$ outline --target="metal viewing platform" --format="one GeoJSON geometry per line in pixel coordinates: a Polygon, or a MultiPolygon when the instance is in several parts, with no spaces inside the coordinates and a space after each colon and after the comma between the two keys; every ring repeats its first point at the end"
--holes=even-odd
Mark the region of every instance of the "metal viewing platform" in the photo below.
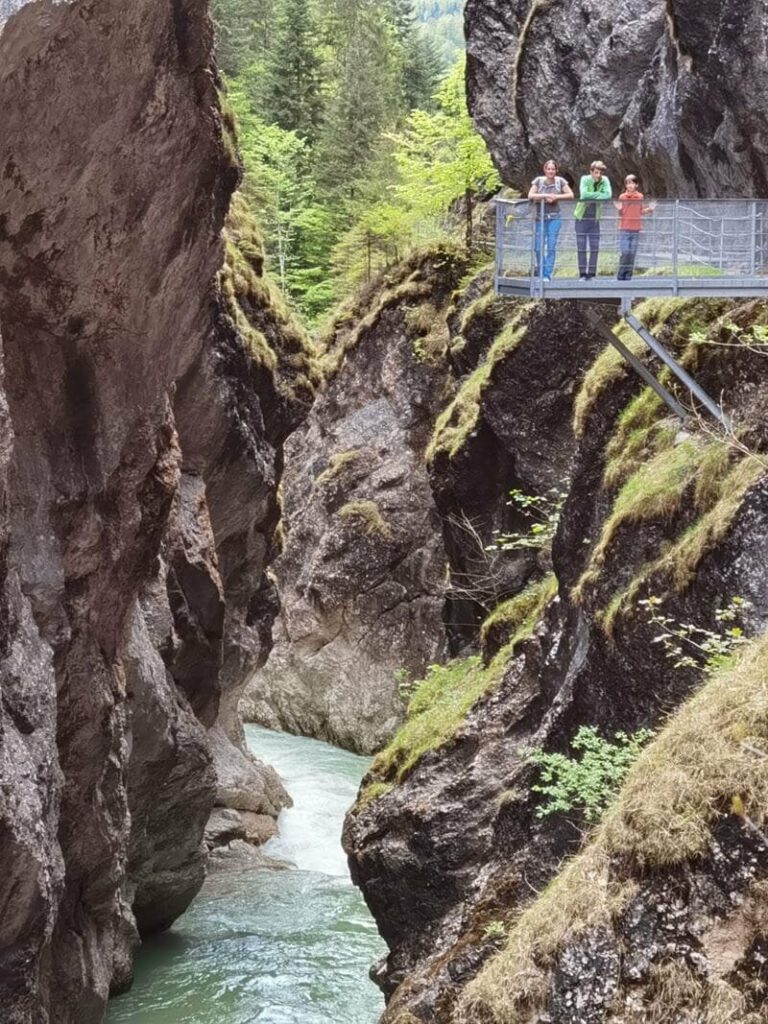
{"type": "MultiPolygon", "coordinates": [[[[541,200],[496,200],[495,291],[502,296],[541,299],[618,300],[625,321],[696,399],[729,431],[732,423],[721,409],[631,313],[632,301],[649,297],[768,298],[768,200],[654,200],[646,197],[628,214],[613,207],[617,196],[586,208],[584,203],[560,200],[554,207],[541,200]]],[[[595,314],[591,322],[682,420],[687,412],[642,362],[629,351],[595,314]]]]}
{"type": "Polygon", "coordinates": [[[619,214],[611,201],[599,202],[599,251],[594,278],[580,280],[576,211],[577,201],[559,201],[556,208],[559,222],[554,265],[550,281],[540,271],[536,254],[542,250],[542,264],[546,259],[551,207],[540,200],[496,200],[496,257],[495,282],[497,294],[538,298],[602,299],[633,300],[645,297],[768,297],[768,200],[654,200],[646,198],[639,205],[648,211],[635,218],[641,228],[630,242],[622,239],[619,214]],[[622,246],[636,245],[631,278],[619,280],[622,246]]]}

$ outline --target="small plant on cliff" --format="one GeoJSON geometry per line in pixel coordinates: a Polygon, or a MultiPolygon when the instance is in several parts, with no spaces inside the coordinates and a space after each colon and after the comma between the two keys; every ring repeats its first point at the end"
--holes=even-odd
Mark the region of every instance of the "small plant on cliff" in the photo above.
{"type": "Polygon", "coordinates": [[[361,532],[367,536],[388,539],[391,535],[392,531],[390,526],[383,517],[375,502],[368,500],[353,500],[346,503],[339,511],[340,518],[353,524],[361,532]]]}
{"type": "Polygon", "coordinates": [[[639,603],[646,613],[650,623],[659,630],[653,641],[662,645],[668,658],[672,659],[675,668],[701,668],[707,675],[729,664],[738,648],[747,642],[740,621],[750,604],[741,597],[732,597],[727,605],[714,611],[716,621],[721,631],[710,630],[692,623],[685,623],[663,614],[660,609],[663,600],[653,595],[639,603]]]}
{"type": "Polygon", "coordinates": [[[630,735],[624,732],[615,732],[613,741],[602,738],[593,726],[582,726],[571,741],[572,749],[582,752],[580,758],[572,758],[559,753],[547,753],[540,749],[533,750],[527,757],[529,762],[540,767],[539,782],[531,787],[533,792],[541,794],[547,800],[536,810],[536,817],[543,818],[555,813],[581,810],[589,823],[597,823],[613,799],[643,745],[654,735],[650,730],[641,729],[630,735]]]}
{"type": "Polygon", "coordinates": [[[556,531],[563,505],[567,496],[567,492],[558,488],[552,488],[543,495],[529,495],[518,489],[510,489],[507,505],[526,515],[531,522],[526,531],[503,533],[495,531],[494,543],[486,550],[517,550],[526,548],[539,549],[551,541],[556,531]]]}
{"type": "Polygon", "coordinates": [[[716,325],[716,329],[713,333],[703,328],[691,332],[690,339],[694,344],[718,347],[731,347],[745,349],[764,355],[768,354],[768,326],[759,323],[746,326],[741,326],[733,321],[729,316],[724,316],[716,325]]]}
{"type": "Polygon", "coordinates": [[[407,703],[410,699],[416,687],[417,681],[413,679],[408,669],[402,667],[395,670],[393,674],[397,687],[400,698],[407,703]]]}
{"type": "Polygon", "coordinates": [[[488,923],[483,932],[483,939],[502,939],[506,937],[507,933],[507,929],[503,921],[499,919],[493,919],[488,923]]]}

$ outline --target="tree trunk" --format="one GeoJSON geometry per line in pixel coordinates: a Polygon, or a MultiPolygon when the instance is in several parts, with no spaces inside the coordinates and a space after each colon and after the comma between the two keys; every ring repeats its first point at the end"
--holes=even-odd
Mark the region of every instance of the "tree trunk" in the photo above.
{"type": "Polygon", "coordinates": [[[473,245],[473,193],[468,187],[465,191],[465,216],[466,220],[465,229],[465,241],[467,252],[471,253],[473,245]]]}

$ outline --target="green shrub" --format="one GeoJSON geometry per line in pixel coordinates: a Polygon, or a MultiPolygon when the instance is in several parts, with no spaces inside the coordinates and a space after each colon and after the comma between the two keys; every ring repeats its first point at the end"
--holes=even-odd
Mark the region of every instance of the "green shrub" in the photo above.
{"type": "Polygon", "coordinates": [[[620,731],[614,734],[615,743],[602,738],[594,727],[582,726],[571,742],[572,749],[582,752],[579,759],[571,758],[559,753],[546,753],[538,748],[528,755],[527,760],[541,768],[539,782],[531,787],[533,791],[543,795],[547,800],[536,811],[537,817],[542,818],[555,813],[581,810],[589,822],[597,822],[616,794],[642,746],[653,734],[650,730],[642,729],[630,735],[620,731]]]}
{"type": "Polygon", "coordinates": [[[525,532],[501,533],[495,530],[494,543],[485,550],[517,550],[526,548],[539,549],[552,541],[558,525],[561,511],[567,497],[567,491],[556,488],[552,488],[543,495],[529,495],[518,489],[512,489],[509,493],[510,499],[506,504],[527,516],[529,520],[528,528],[525,532]]]}

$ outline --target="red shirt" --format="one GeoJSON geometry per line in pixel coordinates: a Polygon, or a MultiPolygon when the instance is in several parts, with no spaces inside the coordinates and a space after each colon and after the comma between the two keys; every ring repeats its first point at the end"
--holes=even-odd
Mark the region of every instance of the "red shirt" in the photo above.
{"type": "Polygon", "coordinates": [[[630,231],[640,231],[641,227],[642,208],[643,194],[636,190],[634,193],[623,192],[619,197],[621,204],[619,211],[619,230],[630,231]]]}

